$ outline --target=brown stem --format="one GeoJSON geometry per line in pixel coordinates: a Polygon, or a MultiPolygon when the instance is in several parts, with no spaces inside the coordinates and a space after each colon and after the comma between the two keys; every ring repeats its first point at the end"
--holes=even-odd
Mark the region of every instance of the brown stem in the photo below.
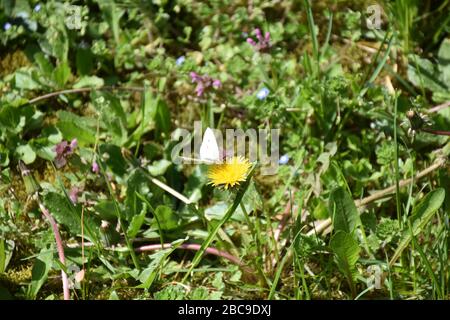
{"type": "MultiPolygon", "coordinates": [[[[39,202],[39,207],[43,214],[47,219],[51,226],[53,231],[57,247],[58,254],[60,262],[65,266],[65,258],[63,245],[62,241],[57,224],[53,217],[47,209],[39,202]]],[[[64,300],[70,300],[69,285],[68,279],[67,275],[64,270],[61,270],[62,280],[63,286],[64,300]]]]}
{"type": "MultiPolygon", "coordinates": [[[[237,265],[244,268],[245,271],[251,272],[251,270],[238,258],[225,251],[222,251],[212,247],[208,247],[205,252],[208,254],[210,254],[224,258],[237,265]]],[[[164,244],[153,244],[140,246],[135,249],[135,251],[140,252],[153,251],[170,248],[173,246],[169,243],[164,244]]],[[[202,245],[199,244],[182,244],[176,248],[179,249],[198,251],[202,245]]],[[[80,246],[80,244],[69,244],[68,247],[75,248],[80,246]]],[[[95,245],[92,243],[86,243],[83,245],[87,247],[95,245]]],[[[139,239],[143,241],[145,239],[139,239]]]]}
{"type": "Polygon", "coordinates": [[[62,94],[70,94],[77,93],[90,92],[96,90],[109,90],[107,91],[113,90],[130,91],[143,92],[145,88],[141,87],[120,87],[110,86],[106,86],[104,87],[100,87],[96,88],[96,87],[81,88],[73,89],[69,89],[53,92],[34,98],[28,101],[28,104],[32,104],[53,97],[58,96],[62,94]]]}
{"type": "Polygon", "coordinates": [[[419,130],[421,130],[421,131],[436,135],[443,135],[450,136],[450,131],[436,130],[425,128],[423,128],[419,130]]]}
{"type": "Polygon", "coordinates": [[[448,107],[450,107],[450,101],[449,100],[448,102],[441,104],[429,109],[427,112],[428,113],[432,113],[437,112],[448,107]]]}

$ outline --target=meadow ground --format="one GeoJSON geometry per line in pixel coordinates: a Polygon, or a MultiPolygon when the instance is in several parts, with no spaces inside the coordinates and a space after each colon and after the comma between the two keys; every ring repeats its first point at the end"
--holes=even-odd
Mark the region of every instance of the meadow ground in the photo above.
{"type": "Polygon", "coordinates": [[[366,1],[282,1],[182,0],[160,1],[103,0],[71,1],[0,0],[0,299],[445,299],[449,299],[450,113],[450,1],[414,0],[366,1]],[[231,129],[245,144],[226,144],[226,129],[231,129]],[[206,128],[217,129],[215,137],[206,128]],[[244,151],[236,156],[241,145],[244,151]]]}

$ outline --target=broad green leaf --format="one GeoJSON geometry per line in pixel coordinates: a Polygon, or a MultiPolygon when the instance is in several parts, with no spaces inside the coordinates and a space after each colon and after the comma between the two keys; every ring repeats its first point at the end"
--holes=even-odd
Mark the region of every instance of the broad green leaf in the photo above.
{"type": "MultiPolygon", "coordinates": [[[[422,231],[433,216],[443,204],[445,197],[445,191],[442,187],[427,194],[419,204],[413,209],[412,215],[409,219],[412,227],[412,234],[415,236],[422,232],[422,231]]],[[[411,241],[411,234],[410,230],[406,227],[404,231],[401,239],[396,251],[395,252],[389,263],[392,266],[400,256],[401,254],[407,247],[411,241]]]]}
{"type": "Polygon", "coordinates": [[[170,207],[162,205],[159,205],[155,210],[155,214],[157,219],[159,223],[160,228],[165,231],[172,230],[178,227],[178,220],[177,218],[170,207]]]}
{"type": "Polygon", "coordinates": [[[38,65],[41,72],[46,77],[50,79],[52,76],[52,72],[53,74],[54,67],[52,64],[45,56],[42,52],[39,52],[35,54],[34,57],[35,60],[38,65]]]}
{"type": "Polygon", "coordinates": [[[16,148],[16,154],[17,152],[19,158],[27,164],[33,163],[36,158],[36,153],[30,145],[26,144],[27,145],[23,145],[16,148]]]}
{"type": "Polygon", "coordinates": [[[68,201],[64,196],[54,192],[50,192],[44,195],[44,203],[46,207],[50,212],[56,220],[59,223],[67,227],[70,232],[74,234],[78,234],[81,233],[81,217],[76,216],[70,207],[71,205],[68,201]]]}
{"type": "Polygon", "coordinates": [[[31,72],[21,71],[16,71],[15,76],[15,85],[17,88],[24,89],[33,90],[41,88],[41,84],[34,79],[33,78],[31,72]]]}
{"type": "Polygon", "coordinates": [[[64,88],[65,85],[69,78],[71,74],[70,68],[67,62],[63,62],[58,65],[53,72],[52,78],[59,88],[64,88]]]}
{"type": "Polygon", "coordinates": [[[95,210],[99,215],[102,220],[113,220],[117,219],[117,215],[115,212],[115,206],[113,201],[109,200],[103,200],[98,202],[95,206],[95,210]]]}
{"type": "Polygon", "coordinates": [[[353,234],[357,227],[361,225],[361,223],[358,211],[350,194],[342,187],[338,187],[331,192],[329,200],[329,211],[333,218],[332,220],[334,229],[337,232],[341,230],[346,232],[350,234],[353,234]]]}
{"type": "Polygon", "coordinates": [[[361,249],[357,241],[350,234],[343,231],[339,231],[334,234],[330,241],[330,246],[332,250],[335,254],[337,259],[337,263],[339,268],[344,275],[350,280],[354,280],[357,274],[356,265],[359,255],[361,249]]]}
{"type": "Polygon", "coordinates": [[[22,109],[13,107],[6,105],[8,106],[3,106],[0,110],[0,123],[1,127],[0,127],[2,131],[5,129],[10,132],[14,134],[19,134],[23,129],[26,123],[26,116],[22,113],[22,109]]]}
{"type": "MultiPolygon", "coordinates": [[[[229,203],[228,203],[224,201],[220,201],[218,202],[212,206],[207,208],[204,213],[205,217],[208,221],[215,220],[221,220],[226,213],[229,206],[229,203]]],[[[245,223],[246,220],[242,210],[238,211],[239,207],[235,212],[230,219],[244,223],[245,223]]]]}
{"type": "Polygon", "coordinates": [[[447,84],[447,88],[450,88],[450,39],[444,39],[440,47],[438,54],[439,63],[439,67],[441,74],[441,78],[443,83],[447,84]]]}
{"type": "Polygon", "coordinates": [[[56,125],[63,135],[65,139],[70,140],[76,138],[80,144],[90,143],[94,144],[96,140],[95,121],[92,124],[92,119],[81,117],[72,113],[65,111],[60,111],[57,113],[59,120],[56,125]]]}
{"type": "Polygon", "coordinates": [[[36,259],[32,269],[32,277],[31,282],[28,289],[27,297],[31,299],[35,299],[40,289],[47,279],[49,271],[51,270],[53,259],[53,251],[51,248],[50,250],[43,248],[40,253],[36,259]]]}
{"type": "MultiPolygon", "coordinates": [[[[46,207],[57,221],[59,223],[63,225],[73,234],[81,234],[81,213],[79,207],[73,207],[69,199],[64,196],[54,192],[49,192],[43,196],[43,200],[46,207]]],[[[91,239],[91,241],[95,241],[98,236],[100,221],[96,216],[90,215],[84,215],[85,236],[91,239]],[[95,235],[91,233],[95,231],[95,235]]]]}

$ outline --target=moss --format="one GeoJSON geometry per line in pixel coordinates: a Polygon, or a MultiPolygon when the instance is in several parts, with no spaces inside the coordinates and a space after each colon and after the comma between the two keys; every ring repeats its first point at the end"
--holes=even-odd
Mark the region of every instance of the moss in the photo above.
{"type": "Polygon", "coordinates": [[[12,73],[17,69],[18,69],[22,67],[30,65],[30,63],[27,57],[23,51],[18,50],[12,53],[8,53],[4,56],[0,58],[0,76],[4,76],[12,73]]]}

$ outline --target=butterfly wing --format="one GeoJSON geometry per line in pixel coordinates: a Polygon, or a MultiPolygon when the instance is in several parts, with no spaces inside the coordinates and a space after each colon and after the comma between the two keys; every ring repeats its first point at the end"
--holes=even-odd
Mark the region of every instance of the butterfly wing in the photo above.
{"type": "Polygon", "coordinates": [[[200,160],[205,161],[216,162],[220,161],[220,154],[218,145],[213,131],[209,128],[207,128],[204,134],[202,143],[200,147],[200,160]]]}

